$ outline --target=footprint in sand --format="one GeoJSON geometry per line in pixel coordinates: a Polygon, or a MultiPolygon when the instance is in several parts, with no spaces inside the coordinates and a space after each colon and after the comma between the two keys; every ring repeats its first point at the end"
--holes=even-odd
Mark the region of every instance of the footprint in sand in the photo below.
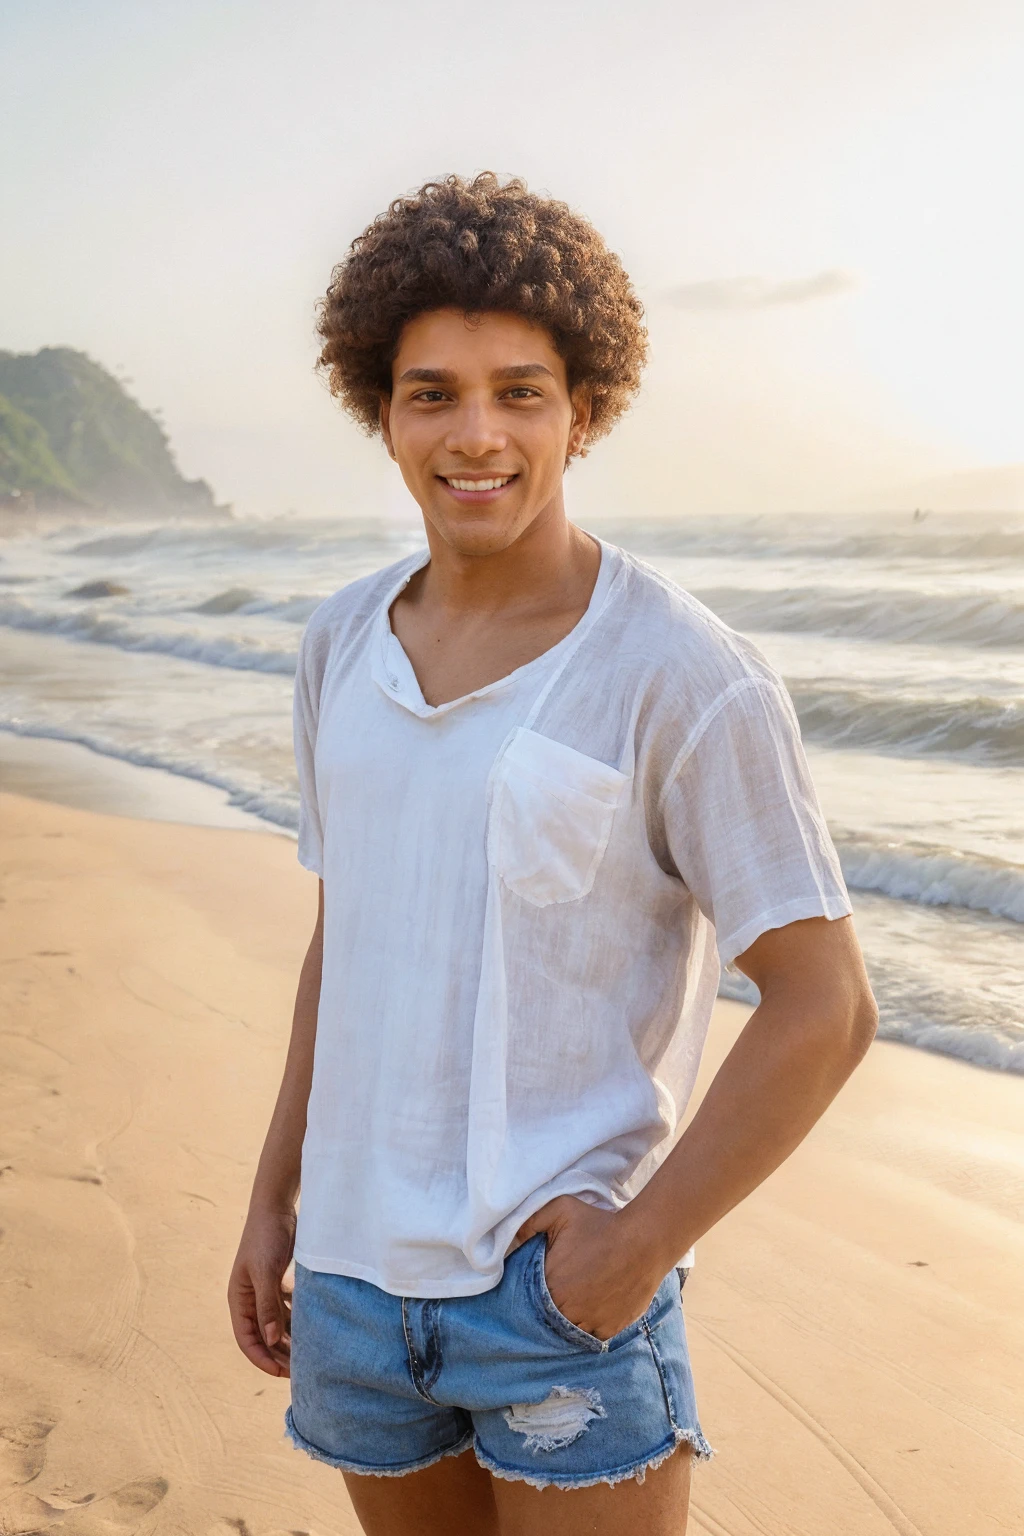
{"type": "Polygon", "coordinates": [[[53,1421],[38,1415],[25,1417],[16,1423],[0,1424],[0,1487],[11,1488],[28,1482],[40,1472],[45,1460],[46,1439],[55,1426],[53,1421]]]}
{"type": "Polygon", "coordinates": [[[0,1528],[6,1536],[39,1536],[58,1530],[62,1536],[129,1536],[137,1530],[144,1518],[166,1495],[169,1485],[164,1478],[135,1480],[104,1496],[87,1494],[76,1500],[59,1498],[55,1495],[43,1498],[20,1492],[0,1505],[0,1528]]]}
{"type": "Polygon", "coordinates": [[[0,1531],[5,1536],[38,1536],[51,1530],[66,1530],[65,1521],[68,1515],[93,1498],[91,1494],[77,1501],[51,1495],[49,1499],[42,1498],[24,1489],[17,1489],[0,1502],[0,1531]]]}

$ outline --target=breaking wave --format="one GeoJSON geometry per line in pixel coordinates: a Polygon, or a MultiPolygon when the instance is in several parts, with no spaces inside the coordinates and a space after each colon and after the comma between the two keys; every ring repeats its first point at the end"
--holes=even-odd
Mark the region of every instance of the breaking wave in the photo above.
{"type": "Polygon", "coordinates": [[[879,694],[855,687],[830,686],[803,680],[786,681],[806,739],[833,746],[853,747],[900,754],[935,754],[980,763],[1008,765],[1024,765],[1024,702],[981,697],[911,697],[879,694]]]}
{"type": "Polygon", "coordinates": [[[1009,648],[1024,646],[1024,604],[1012,597],[1000,598],[990,593],[932,594],[909,590],[871,591],[801,586],[790,589],[765,591],[737,588],[720,588],[694,591],[696,597],[732,627],[741,630],[797,632],[879,640],[1009,648]]]}
{"type": "Polygon", "coordinates": [[[424,543],[422,529],[402,524],[389,525],[377,520],[348,519],[332,521],[290,518],[262,520],[230,520],[207,526],[189,523],[148,524],[90,536],[66,546],[65,554],[92,557],[127,557],[159,551],[178,556],[197,552],[206,561],[224,551],[236,555],[270,552],[286,557],[311,551],[319,552],[343,551],[347,558],[363,547],[378,555],[380,564],[424,543]]]}
{"type": "Polygon", "coordinates": [[[750,517],[721,516],[658,521],[591,520],[587,525],[602,537],[624,545],[645,558],[682,555],[764,558],[808,557],[870,561],[916,559],[932,561],[987,562],[1024,559],[1024,526],[1019,515],[978,515],[968,518],[954,514],[936,514],[916,522],[903,514],[860,517],[797,515],[789,517],[770,515],[750,517]]]}
{"type": "Polygon", "coordinates": [[[832,829],[846,882],[850,889],[875,892],[928,906],[954,906],[984,912],[1024,924],[1024,867],[1000,859],[922,844],[878,842],[832,829]]]}
{"type": "Polygon", "coordinates": [[[140,626],[129,618],[88,609],[76,609],[66,612],[34,608],[17,600],[0,600],[0,624],[10,627],[48,633],[136,652],[162,654],[213,666],[293,675],[296,663],[298,636],[293,647],[286,649],[269,642],[263,645],[229,636],[207,636],[177,628],[158,629],[140,626]]]}

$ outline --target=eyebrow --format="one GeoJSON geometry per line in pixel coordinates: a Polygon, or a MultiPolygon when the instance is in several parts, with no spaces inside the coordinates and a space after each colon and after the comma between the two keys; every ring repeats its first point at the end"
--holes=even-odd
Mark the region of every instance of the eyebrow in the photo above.
{"type": "Polygon", "coordinates": [[[503,380],[524,379],[541,373],[554,379],[552,371],[542,364],[536,362],[512,366],[495,371],[491,376],[493,380],[503,380]]]}
{"type": "MultiPolygon", "coordinates": [[[[457,382],[457,376],[454,371],[446,369],[410,368],[403,372],[399,379],[399,383],[412,382],[434,384],[453,384],[457,382]]],[[[491,375],[492,381],[524,379],[541,374],[554,378],[552,371],[542,364],[538,362],[510,366],[496,370],[491,375]]]]}
{"type": "Polygon", "coordinates": [[[410,368],[400,376],[399,382],[411,382],[447,384],[456,382],[456,376],[453,371],[444,369],[410,368]]]}

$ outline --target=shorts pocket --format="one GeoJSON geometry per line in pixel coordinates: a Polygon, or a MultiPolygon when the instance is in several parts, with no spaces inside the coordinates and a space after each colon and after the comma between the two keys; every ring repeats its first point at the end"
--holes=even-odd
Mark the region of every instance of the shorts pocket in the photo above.
{"type": "Polygon", "coordinates": [[[521,726],[513,732],[497,764],[489,819],[488,854],[505,886],[536,906],[579,899],[590,891],[610,837],[615,814],[624,797],[630,777],[605,763],[521,726]]]}
{"type": "MultiPolygon", "coordinates": [[[[607,1340],[602,1340],[573,1323],[558,1308],[548,1288],[545,1273],[545,1263],[547,1243],[546,1234],[540,1232],[537,1236],[537,1246],[529,1267],[535,1306],[543,1322],[566,1342],[595,1353],[614,1350],[629,1342],[644,1329],[644,1325],[662,1308],[665,1285],[663,1281],[646,1311],[633,1322],[607,1340]]],[[[671,1272],[674,1291],[675,1287],[675,1274],[671,1272]]]]}

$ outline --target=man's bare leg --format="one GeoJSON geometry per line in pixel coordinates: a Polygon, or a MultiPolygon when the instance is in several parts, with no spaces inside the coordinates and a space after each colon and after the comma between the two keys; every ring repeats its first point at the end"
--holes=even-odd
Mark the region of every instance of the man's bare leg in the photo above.
{"type": "Polygon", "coordinates": [[[613,1485],[602,1484],[571,1490],[550,1487],[539,1491],[520,1481],[493,1480],[493,1489],[498,1511],[500,1536],[637,1536],[686,1536],[692,1456],[689,1446],[682,1445],[664,1464],[647,1474],[643,1483],[628,1479],[613,1485]]]}
{"type": "Polygon", "coordinates": [[[648,1473],[642,1485],[631,1478],[610,1487],[605,1483],[582,1489],[535,1489],[521,1481],[494,1479],[478,1465],[472,1451],[442,1460],[424,1471],[396,1479],[345,1475],[346,1486],[366,1536],[629,1536],[640,1530],[647,1536],[686,1536],[692,1454],[685,1444],[659,1468],[648,1473]]]}
{"type": "Polygon", "coordinates": [[[366,1536],[499,1536],[500,1530],[490,1474],[480,1467],[471,1449],[458,1456],[446,1457],[423,1470],[395,1478],[345,1474],[346,1487],[366,1536]]]}

